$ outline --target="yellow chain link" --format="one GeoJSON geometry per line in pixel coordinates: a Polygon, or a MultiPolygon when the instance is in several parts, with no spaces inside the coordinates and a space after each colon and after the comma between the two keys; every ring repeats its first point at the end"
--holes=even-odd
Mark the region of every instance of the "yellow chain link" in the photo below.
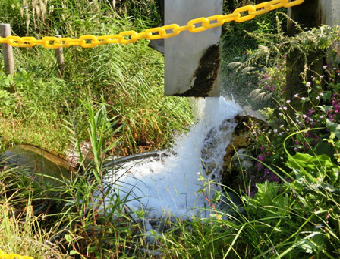
{"type": "Polygon", "coordinates": [[[255,5],[249,5],[236,9],[232,14],[224,15],[216,15],[205,18],[200,18],[194,19],[188,22],[187,25],[181,26],[175,24],[149,29],[143,32],[129,31],[122,32],[116,35],[106,35],[102,36],[86,35],[81,36],[79,39],[49,37],[44,37],[40,40],[38,40],[33,37],[27,37],[9,36],[5,38],[0,38],[0,43],[6,43],[14,47],[29,48],[35,46],[40,45],[48,49],[66,48],[72,46],[80,46],[84,48],[93,48],[99,45],[114,44],[112,43],[126,44],[133,43],[141,39],[147,39],[151,40],[158,39],[165,39],[179,35],[182,31],[189,31],[195,33],[200,32],[217,27],[229,22],[245,22],[265,13],[269,12],[282,7],[289,8],[293,6],[302,4],[305,0],[274,0],[270,2],[265,2],[255,5]]]}
{"type": "Polygon", "coordinates": [[[33,257],[18,255],[20,254],[6,254],[2,251],[0,249],[0,259],[34,259],[33,257]]]}

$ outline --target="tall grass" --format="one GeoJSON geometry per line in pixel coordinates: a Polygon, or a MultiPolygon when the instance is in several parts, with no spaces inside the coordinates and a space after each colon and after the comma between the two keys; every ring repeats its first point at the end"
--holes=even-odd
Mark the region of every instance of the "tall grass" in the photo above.
{"type": "MultiPolygon", "coordinates": [[[[111,45],[88,50],[76,47],[64,49],[65,61],[65,73],[63,78],[59,78],[54,51],[38,47],[31,49],[15,49],[16,68],[17,72],[13,78],[8,78],[0,71],[0,94],[2,98],[0,134],[5,145],[12,143],[30,143],[58,153],[63,153],[68,147],[67,133],[62,126],[63,121],[71,119],[76,113],[79,117],[79,125],[87,115],[87,110],[81,101],[90,96],[96,103],[100,100],[111,105],[109,112],[111,117],[119,116],[119,124],[123,125],[123,137],[120,144],[120,155],[167,147],[172,140],[173,132],[183,130],[191,121],[191,114],[187,100],[183,98],[168,98],[163,96],[163,58],[161,54],[149,49],[147,40],[129,46],[111,45]],[[9,93],[9,88],[14,86],[16,93],[9,93]]],[[[158,10],[155,1],[116,2],[116,8],[113,8],[112,2],[100,1],[73,1],[69,0],[49,1],[18,1],[0,2],[5,15],[0,18],[0,22],[11,22],[14,34],[29,35],[37,37],[58,34],[70,37],[77,37],[82,34],[113,34],[132,29],[139,30],[158,20],[158,10]],[[46,17],[37,16],[37,8],[44,9],[46,4],[46,17]],[[20,26],[23,24],[29,25],[27,32],[20,26]],[[120,11],[122,6],[127,6],[127,11],[120,11]],[[149,16],[142,15],[145,11],[149,16]]],[[[87,134],[85,129],[83,135],[87,134]]]]}
{"type": "Polygon", "coordinates": [[[67,256],[63,255],[57,245],[50,242],[51,237],[53,237],[58,226],[47,230],[40,224],[45,220],[44,215],[35,216],[33,212],[33,207],[30,199],[28,199],[27,204],[21,212],[17,208],[13,207],[12,202],[16,195],[14,192],[10,197],[2,197],[0,204],[0,249],[7,254],[18,254],[24,256],[31,256],[31,258],[66,258],[67,256]]]}

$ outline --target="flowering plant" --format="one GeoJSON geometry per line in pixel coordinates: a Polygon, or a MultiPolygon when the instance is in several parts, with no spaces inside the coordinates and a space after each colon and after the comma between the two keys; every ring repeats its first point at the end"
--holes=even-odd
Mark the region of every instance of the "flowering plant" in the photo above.
{"type": "Polygon", "coordinates": [[[254,129],[255,146],[249,148],[255,150],[256,162],[252,171],[248,173],[249,186],[248,193],[251,197],[257,192],[259,183],[270,182],[277,183],[290,182],[295,179],[293,175],[289,173],[292,169],[288,164],[289,157],[299,154],[307,154],[314,157],[325,154],[333,164],[340,164],[340,157],[339,153],[340,147],[340,64],[334,64],[330,63],[322,67],[322,72],[318,74],[309,67],[306,60],[303,73],[301,75],[304,80],[305,88],[295,94],[293,99],[288,99],[284,90],[285,84],[287,55],[294,49],[299,49],[307,57],[309,51],[324,50],[332,46],[331,59],[340,54],[336,44],[340,36],[339,29],[335,27],[323,26],[323,27],[299,34],[295,37],[290,38],[281,33],[269,38],[265,35],[269,47],[261,47],[249,57],[252,62],[261,60],[261,53],[267,57],[262,72],[259,77],[258,87],[264,92],[271,95],[273,105],[262,110],[271,126],[271,130],[259,131],[254,129]]]}

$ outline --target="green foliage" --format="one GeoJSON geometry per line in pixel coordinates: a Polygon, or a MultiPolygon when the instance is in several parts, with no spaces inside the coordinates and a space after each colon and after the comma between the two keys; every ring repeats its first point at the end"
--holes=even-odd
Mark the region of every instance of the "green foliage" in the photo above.
{"type": "MultiPolygon", "coordinates": [[[[29,50],[15,48],[15,55],[17,72],[11,82],[11,86],[15,89],[17,93],[7,93],[9,86],[1,86],[3,101],[9,104],[0,108],[5,120],[0,131],[6,141],[7,146],[10,142],[29,143],[59,152],[64,152],[68,145],[67,134],[62,125],[77,113],[79,117],[77,123],[83,130],[82,134],[87,135],[84,124],[87,116],[87,110],[81,101],[90,96],[96,102],[102,98],[110,104],[109,117],[118,117],[118,123],[123,125],[123,135],[119,148],[111,151],[124,155],[159,148],[168,147],[172,140],[175,131],[183,131],[191,121],[191,114],[188,102],[185,98],[168,98],[163,96],[163,57],[148,47],[147,42],[143,41],[130,46],[111,45],[89,50],[78,48],[64,49],[65,63],[65,70],[64,77],[60,78],[58,72],[54,55],[54,51],[38,47],[29,50]],[[6,124],[14,124],[27,133],[23,137],[18,129],[10,131],[6,124]],[[35,133],[37,125],[46,132],[48,136],[41,132],[42,139],[38,139],[35,133]],[[53,141],[43,141],[53,135],[53,141]],[[47,143],[56,143],[52,147],[47,143]]],[[[138,30],[143,29],[149,18],[156,19],[151,13],[158,14],[154,1],[144,2],[135,1],[117,4],[116,9],[112,9],[111,3],[103,1],[93,1],[89,5],[76,1],[47,1],[49,8],[53,5],[53,10],[47,16],[45,21],[39,18],[36,22],[36,31],[29,31],[33,35],[37,36],[57,33],[58,28],[64,28],[63,35],[75,37],[85,33],[104,34],[114,34],[124,30],[133,29],[138,30]],[[125,6],[132,5],[136,12],[141,10],[150,14],[146,20],[138,23],[138,27],[134,26],[137,18],[122,18],[116,13],[125,6]],[[63,21],[64,16],[69,17],[63,21]],[[144,9],[147,3],[148,8],[144,9]]],[[[9,16],[15,14],[14,10],[22,8],[22,2],[18,1],[13,8],[8,6],[9,16]]],[[[29,2],[24,14],[32,12],[34,3],[29,2]]],[[[127,12],[133,12],[128,7],[127,12]]],[[[31,26],[35,21],[30,21],[31,26]]],[[[17,28],[13,27],[14,33],[17,28]]],[[[35,28],[30,26],[30,30],[35,28]]]]}
{"type": "Polygon", "coordinates": [[[159,8],[159,4],[156,0],[139,1],[141,0],[125,1],[100,1],[96,0],[92,1],[82,0],[56,0],[36,1],[16,0],[0,1],[0,8],[3,14],[0,19],[0,23],[7,23],[11,24],[14,31],[17,35],[38,37],[45,36],[52,36],[57,34],[61,34],[70,37],[78,37],[83,34],[100,33],[108,33],[108,29],[114,27],[118,24],[121,31],[126,23],[126,18],[121,19],[121,17],[129,17],[137,27],[143,27],[158,24],[160,20],[159,8]]]}
{"type": "Polygon", "coordinates": [[[297,152],[294,156],[289,156],[287,164],[289,168],[291,168],[296,175],[296,180],[299,182],[305,182],[309,184],[326,182],[332,185],[338,183],[339,179],[339,174],[340,166],[338,166],[332,162],[331,158],[326,155],[314,156],[305,153],[301,153],[297,152]]]}
{"type": "MultiPolygon", "coordinates": [[[[263,72],[260,76],[259,84],[262,91],[272,96],[272,106],[264,109],[263,113],[269,121],[271,128],[259,132],[255,127],[253,136],[256,140],[255,144],[250,149],[254,151],[258,162],[248,174],[249,195],[254,197],[245,198],[247,215],[251,220],[256,221],[253,226],[261,235],[260,242],[269,243],[274,247],[270,249],[263,244],[259,256],[269,256],[271,250],[274,258],[288,257],[293,258],[310,256],[336,258],[339,254],[339,223],[338,219],[340,210],[339,203],[339,154],[338,150],[339,132],[339,104],[337,68],[331,65],[323,67],[323,74],[316,74],[305,65],[306,69],[303,74],[306,86],[303,92],[295,94],[293,100],[286,98],[284,91],[286,71],[285,67],[286,57],[296,49],[307,58],[309,52],[327,49],[333,46],[338,40],[338,29],[325,27],[301,33],[294,37],[288,37],[278,29],[278,34],[251,34],[256,38],[263,41],[266,46],[260,47],[249,55],[250,65],[255,63],[263,68],[263,72]],[[314,77],[307,77],[313,72],[314,77]]],[[[258,243],[253,241],[254,250],[258,243]]],[[[281,26],[280,22],[276,23],[281,26]]]]}

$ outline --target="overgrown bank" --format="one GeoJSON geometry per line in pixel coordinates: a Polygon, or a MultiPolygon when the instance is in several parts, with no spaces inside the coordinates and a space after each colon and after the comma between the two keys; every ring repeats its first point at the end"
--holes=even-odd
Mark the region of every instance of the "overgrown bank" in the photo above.
{"type": "MultiPolygon", "coordinates": [[[[14,143],[28,143],[62,154],[68,146],[70,140],[65,121],[70,122],[80,139],[88,139],[86,126],[88,118],[83,104],[89,100],[95,105],[106,102],[109,116],[115,119],[120,128],[120,155],[167,147],[171,141],[174,132],[183,130],[191,121],[191,115],[187,100],[183,98],[163,98],[163,57],[148,47],[148,41],[143,41],[136,44],[127,46],[112,45],[89,50],[78,48],[65,49],[65,70],[61,78],[53,51],[41,48],[25,49],[15,48],[16,73],[14,77],[4,75],[3,63],[1,63],[1,102],[1,123],[0,130],[2,147],[14,143]]],[[[0,22],[11,24],[15,33],[21,36],[27,35],[38,37],[59,33],[74,37],[84,34],[114,34],[124,30],[140,30],[158,22],[159,15],[156,3],[132,2],[124,8],[113,8],[112,4],[95,1],[89,4],[85,1],[49,1],[37,2],[7,1],[0,4],[5,14],[0,22]]]]}

